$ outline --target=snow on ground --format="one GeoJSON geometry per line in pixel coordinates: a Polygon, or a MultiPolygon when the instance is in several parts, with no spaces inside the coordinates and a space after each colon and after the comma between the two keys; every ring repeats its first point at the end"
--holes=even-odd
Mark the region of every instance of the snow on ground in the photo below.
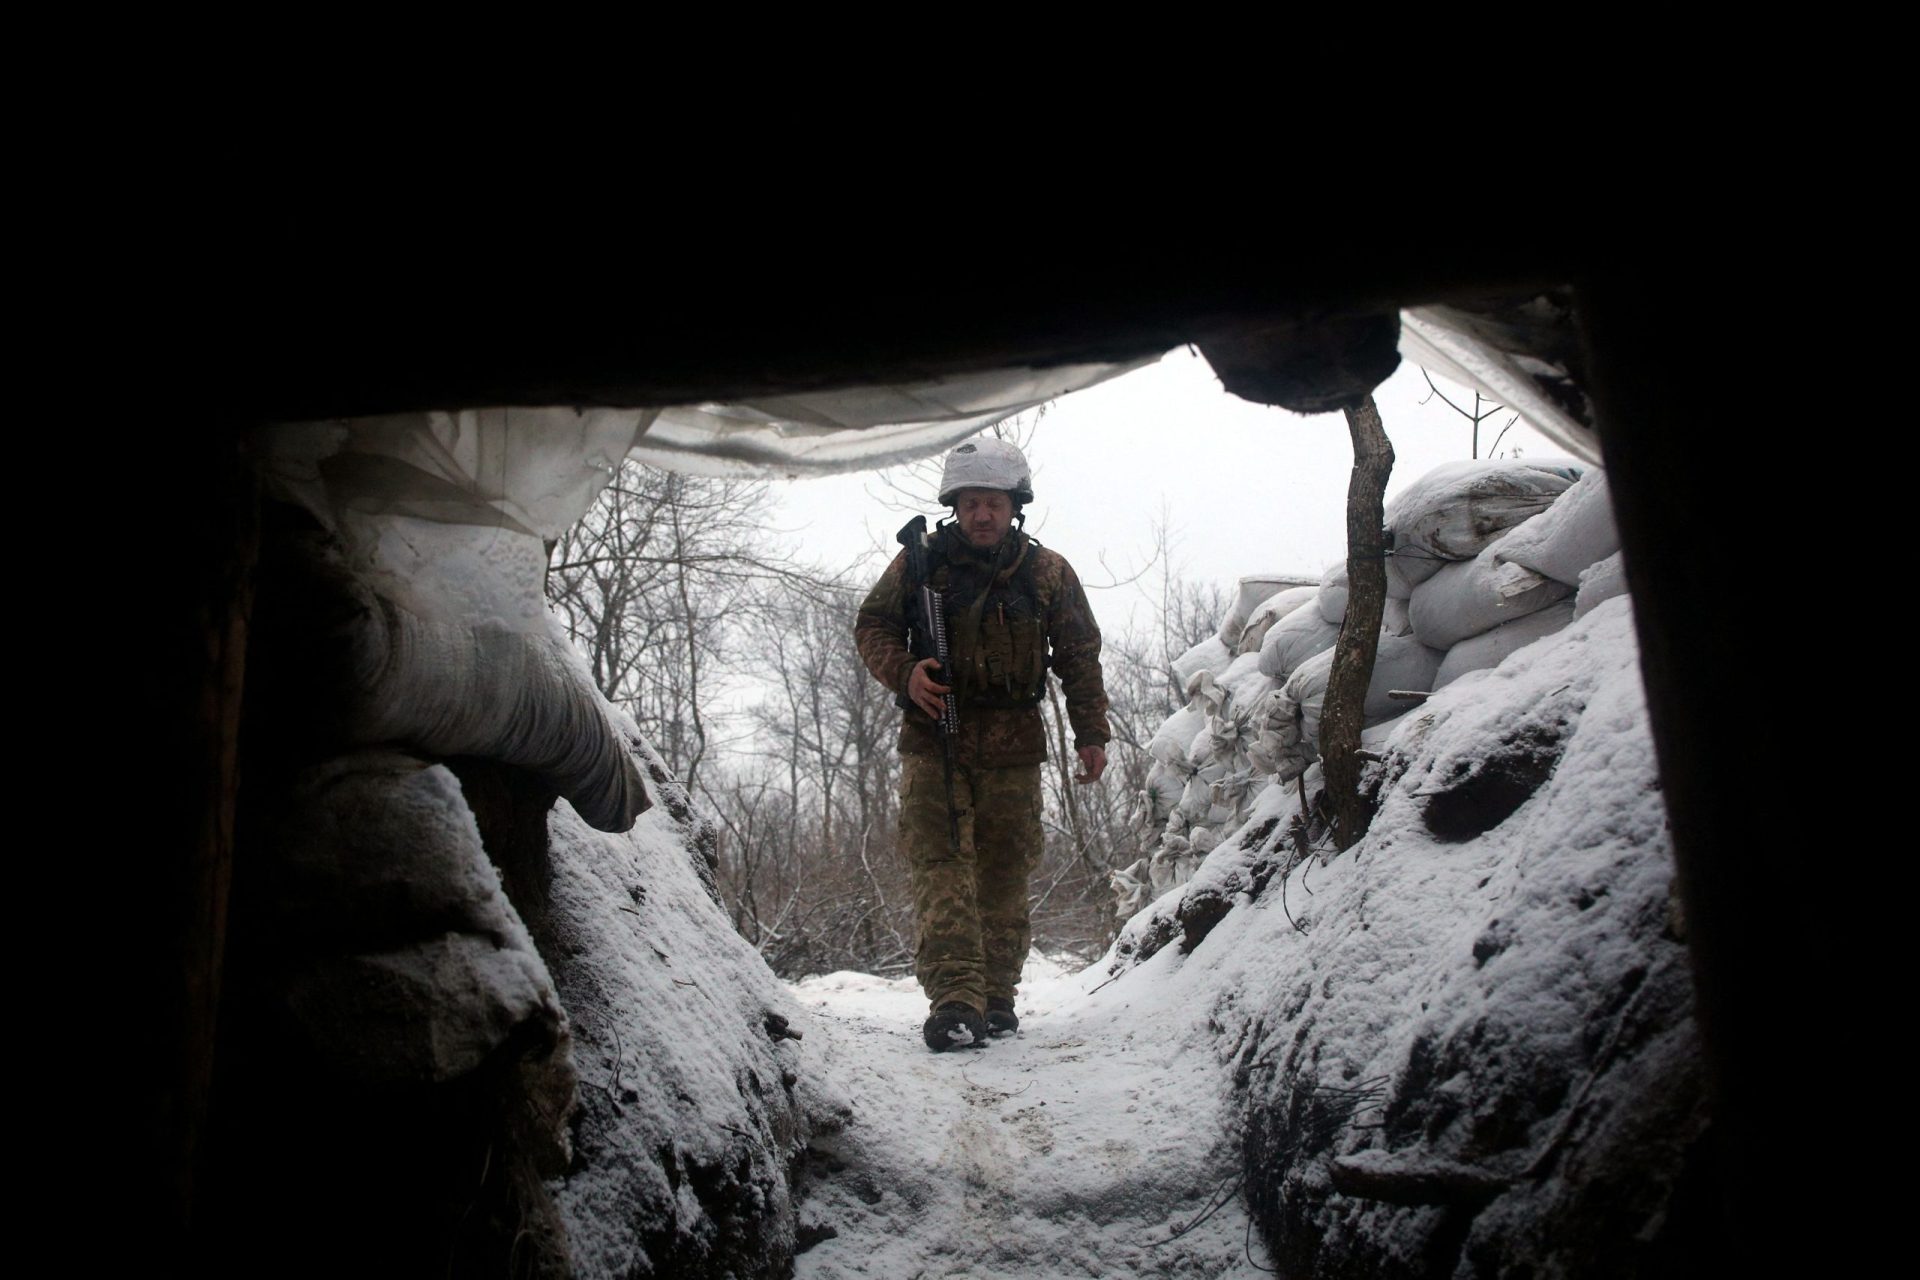
{"type": "Polygon", "coordinates": [[[800,1195],[801,1241],[836,1231],[796,1259],[799,1277],[1253,1275],[1273,1268],[1256,1231],[1250,1247],[1242,1168],[1256,1169],[1252,1200],[1296,1274],[1469,1275],[1512,1268],[1543,1274],[1619,1274],[1654,1269],[1670,1245],[1673,1188],[1704,1121],[1684,949],[1670,912],[1671,865],[1627,602],[1621,599],[1440,692],[1396,724],[1383,727],[1380,809],[1366,839],[1343,855],[1288,865],[1293,791],[1273,787],[1193,878],[1132,919],[1106,963],[1076,974],[1032,960],[1019,1003],[1021,1034],[978,1051],[931,1055],[919,1039],[926,1006],[913,982],[839,973],[798,983],[814,1151],[800,1195]],[[1474,1194],[1433,1197],[1448,1177],[1474,1194]]]}
{"type": "MultiPolygon", "coordinates": [[[[1021,1030],[980,1050],[932,1054],[920,1039],[927,1005],[915,982],[840,972],[795,983],[809,1058],[807,1079],[831,1079],[838,1096],[815,1099],[818,1110],[843,1116],[838,1132],[816,1133],[801,1209],[802,1230],[828,1228],[838,1232],[795,1259],[799,1278],[880,1277],[1256,1276],[1247,1256],[1248,1221],[1239,1190],[1240,1140],[1227,1072],[1205,1013],[1213,998],[1184,980],[1172,949],[1113,984],[1098,966],[1075,974],[1036,953],[1030,957],[1017,1003],[1021,1030]],[[1183,1230],[1221,1199],[1226,1202],[1199,1226],[1183,1230]]],[[[1268,1266],[1257,1238],[1251,1256],[1268,1266]]]]}

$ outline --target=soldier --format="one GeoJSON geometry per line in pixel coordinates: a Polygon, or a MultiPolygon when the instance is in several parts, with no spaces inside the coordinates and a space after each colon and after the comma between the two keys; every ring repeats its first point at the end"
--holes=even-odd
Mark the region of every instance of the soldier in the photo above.
{"type": "Polygon", "coordinates": [[[908,646],[908,602],[921,584],[908,582],[908,556],[898,554],[859,608],[854,634],[863,662],[906,708],[899,741],[903,767],[900,800],[901,843],[911,867],[917,925],[916,974],[931,1004],[923,1038],[937,1052],[1016,1030],[1015,989],[1030,945],[1028,878],[1042,855],[1040,767],[1047,754],[1040,707],[1049,668],[1059,677],[1081,767],[1075,781],[1086,784],[1100,779],[1110,736],[1100,662],[1100,632],[1072,566],[1024,532],[1022,507],[1033,498],[1027,461],[1012,443],[988,437],[959,445],[945,459],[939,502],[954,509],[928,539],[928,581],[943,601],[951,647],[951,686],[939,683],[936,658],[915,659],[908,646]],[[959,710],[951,798],[946,792],[939,725],[943,696],[952,689],[959,710]],[[949,836],[949,802],[958,818],[958,854],[949,836]]]}

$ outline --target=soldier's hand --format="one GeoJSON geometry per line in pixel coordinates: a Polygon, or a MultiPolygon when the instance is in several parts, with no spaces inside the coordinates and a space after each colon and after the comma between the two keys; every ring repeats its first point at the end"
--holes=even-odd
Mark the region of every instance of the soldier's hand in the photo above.
{"type": "Polygon", "coordinates": [[[1078,748],[1078,754],[1083,770],[1075,776],[1075,782],[1082,784],[1090,784],[1098,781],[1106,766],[1106,753],[1101,745],[1089,745],[1078,748]]]}
{"type": "Polygon", "coordinates": [[[939,684],[933,678],[933,670],[940,666],[937,658],[928,658],[920,661],[912,670],[909,677],[908,695],[910,700],[936,720],[940,719],[944,711],[943,696],[951,691],[949,686],[939,684]]]}

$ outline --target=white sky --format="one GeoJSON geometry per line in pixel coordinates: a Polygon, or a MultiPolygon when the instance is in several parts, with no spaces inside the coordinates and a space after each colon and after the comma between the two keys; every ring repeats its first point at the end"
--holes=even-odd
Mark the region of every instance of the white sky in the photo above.
{"type": "MultiPolygon", "coordinates": [[[[1352,456],[1345,419],[1340,413],[1306,416],[1250,403],[1225,392],[1204,359],[1182,346],[1151,366],[1054,402],[1027,449],[1034,470],[1036,501],[1028,508],[1028,529],[1069,559],[1085,582],[1103,628],[1122,628],[1147,585],[1095,589],[1136,573],[1152,554],[1155,523],[1164,517],[1172,532],[1174,570],[1186,578],[1229,586],[1242,575],[1276,571],[1316,574],[1344,553],[1345,499],[1352,456]]],[[[773,482],[774,523],[798,539],[803,555],[828,567],[856,565],[855,579],[875,578],[895,549],[893,534],[912,513],[885,505],[899,497],[871,472],[847,476],[773,482]]],[[[1471,457],[1469,423],[1431,394],[1418,366],[1406,361],[1374,395],[1396,454],[1389,497],[1440,462],[1471,457]]],[[[1522,420],[1500,440],[1499,453],[1537,458],[1565,456],[1522,420]]],[[[1482,424],[1481,457],[1511,415],[1504,411],[1482,424]]],[[[1471,408],[1474,393],[1435,378],[1450,398],[1471,408]]],[[[940,511],[930,490],[923,505],[930,518],[940,511]]]]}

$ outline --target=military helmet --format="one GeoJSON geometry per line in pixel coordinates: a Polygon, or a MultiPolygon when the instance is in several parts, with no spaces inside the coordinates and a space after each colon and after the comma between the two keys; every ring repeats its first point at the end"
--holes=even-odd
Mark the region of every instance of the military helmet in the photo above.
{"type": "Polygon", "coordinates": [[[1020,449],[1009,441],[991,437],[964,442],[949,453],[944,462],[939,500],[942,505],[951,506],[959,490],[967,488],[982,488],[1006,491],[1016,507],[1033,501],[1030,468],[1020,449]]]}

